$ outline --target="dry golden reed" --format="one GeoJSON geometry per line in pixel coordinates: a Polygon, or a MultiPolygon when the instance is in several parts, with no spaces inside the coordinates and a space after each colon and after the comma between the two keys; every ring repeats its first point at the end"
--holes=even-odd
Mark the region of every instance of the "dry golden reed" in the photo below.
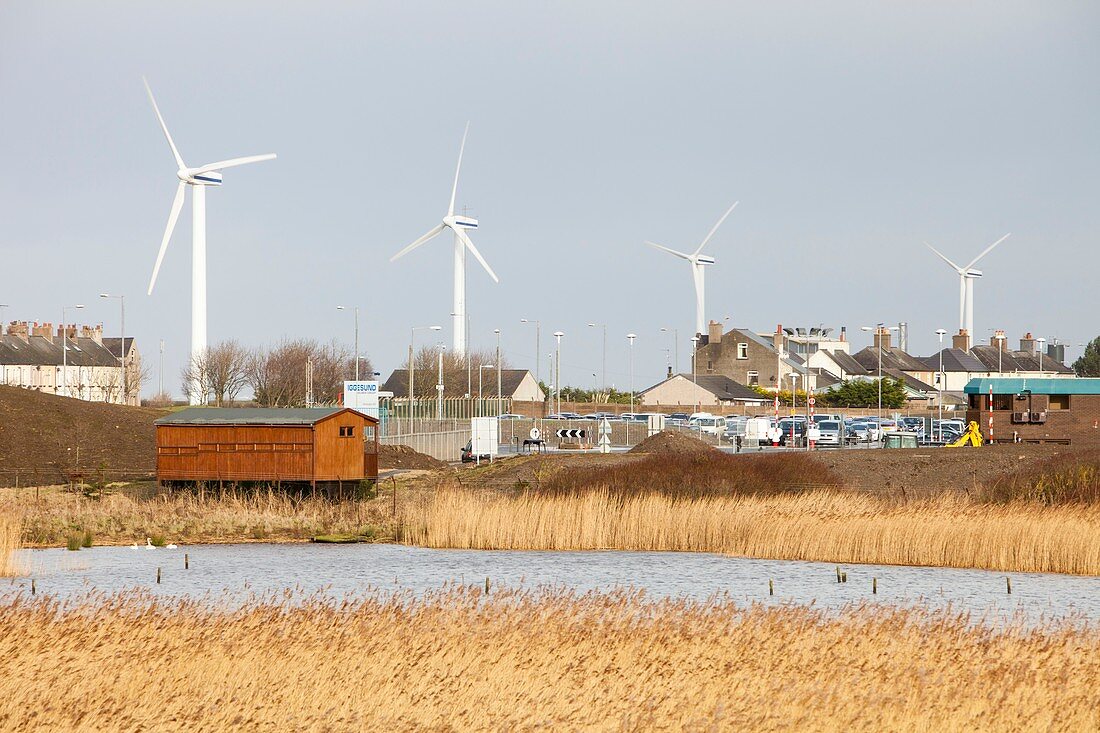
{"type": "Polygon", "coordinates": [[[749,557],[837,562],[980,568],[1019,572],[1049,572],[1100,575],[1100,506],[1042,506],[1020,502],[994,506],[951,496],[899,503],[864,495],[819,491],[771,497],[722,496],[679,499],[648,492],[623,497],[599,489],[573,495],[539,496],[532,493],[500,498],[454,489],[440,491],[406,530],[407,542],[441,548],[571,550],[602,549],[723,552],[749,557]]]}
{"type": "Polygon", "coordinates": [[[21,569],[16,557],[16,553],[21,547],[22,517],[13,512],[0,511],[0,577],[9,577],[21,574],[21,569]]]}
{"type": "Polygon", "coordinates": [[[844,730],[936,731],[1097,730],[1100,724],[1096,693],[1100,678],[1100,633],[1067,627],[986,629],[949,615],[856,607],[832,617],[806,607],[737,607],[730,602],[648,601],[634,594],[493,593],[454,590],[420,600],[373,598],[345,601],[254,604],[234,613],[220,613],[191,602],[167,602],[132,596],[109,598],[65,610],[42,601],[15,600],[0,606],[0,723],[4,730],[473,730],[844,730]]]}

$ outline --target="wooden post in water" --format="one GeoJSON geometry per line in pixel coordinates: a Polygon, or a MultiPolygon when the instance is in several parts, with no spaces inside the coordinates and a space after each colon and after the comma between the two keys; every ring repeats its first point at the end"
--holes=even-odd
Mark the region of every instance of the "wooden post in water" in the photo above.
{"type": "Polygon", "coordinates": [[[486,577],[485,582],[485,593],[488,594],[490,590],[490,581],[488,577],[486,577]]]}
{"type": "Polygon", "coordinates": [[[773,580],[769,579],[769,594],[770,596],[774,595],[774,587],[773,580]]]}
{"type": "Polygon", "coordinates": [[[159,567],[157,568],[156,579],[156,583],[159,584],[161,583],[161,568],[159,567]]]}
{"type": "Polygon", "coordinates": [[[1012,592],[1011,580],[1010,577],[1006,576],[1006,586],[1007,594],[1011,594],[1012,592]]]}
{"type": "Polygon", "coordinates": [[[185,570],[189,569],[189,556],[186,552],[184,558],[184,564],[185,570]]]}
{"type": "Polygon", "coordinates": [[[396,477],[391,475],[392,489],[392,517],[395,518],[396,516],[396,506],[397,490],[396,477]]]}
{"type": "Polygon", "coordinates": [[[873,579],[872,586],[872,590],[873,594],[877,594],[877,577],[873,579]]]}
{"type": "Polygon", "coordinates": [[[845,583],[847,582],[847,575],[846,571],[842,572],[841,576],[842,578],[842,582],[845,583]]]}
{"type": "Polygon", "coordinates": [[[841,583],[842,581],[841,576],[841,572],[838,565],[837,565],[836,569],[836,573],[837,583],[841,583]]]}
{"type": "Polygon", "coordinates": [[[36,585],[35,580],[33,577],[31,580],[31,594],[34,595],[36,594],[36,585]]]}

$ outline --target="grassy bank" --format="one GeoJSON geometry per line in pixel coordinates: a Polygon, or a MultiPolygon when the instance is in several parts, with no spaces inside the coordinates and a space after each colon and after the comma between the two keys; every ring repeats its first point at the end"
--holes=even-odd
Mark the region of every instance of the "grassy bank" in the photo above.
{"type": "MultiPolygon", "coordinates": [[[[147,537],[180,544],[262,541],[301,541],[317,535],[364,534],[380,538],[393,537],[398,527],[393,515],[392,486],[386,485],[374,499],[332,501],[322,498],[301,497],[273,491],[209,493],[202,497],[189,493],[165,494],[144,498],[116,490],[96,500],[56,488],[40,490],[0,489],[0,510],[17,511],[22,515],[22,541],[28,547],[64,547],[71,536],[88,534],[95,545],[144,543],[147,537]]],[[[420,494],[418,488],[398,488],[398,518],[420,494]]]]}
{"type": "Polygon", "coordinates": [[[300,608],[260,604],[226,615],[185,602],[157,604],[116,597],[60,615],[47,602],[12,602],[0,607],[0,660],[0,716],[6,730],[198,729],[573,730],[733,729],[740,730],[1097,730],[1100,719],[1094,696],[1100,663],[1098,632],[1065,628],[991,630],[972,627],[962,618],[911,611],[855,609],[832,618],[808,608],[736,608],[732,603],[646,602],[635,595],[494,594],[488,604],[479,591],[456,591],[417,601],[376,599],[310,604],[300,608]]]}
{"type": "Polygon", "coordinates": [[[1076,506],[1049,507],[1023,503],[988,505],[957,496],[900,503],[864,495],[817,491],[793,495],[678,498],[657,493],[623,494],[600,489],[553,497],[534,493],[492,498],[472,491],[441,490],[406,530],[409,543],[442,548],[575,550],[602,549],[721,552],[760,558],[994,569],[1007,571],[1100,574],[1100,507],[1076,506]]]}

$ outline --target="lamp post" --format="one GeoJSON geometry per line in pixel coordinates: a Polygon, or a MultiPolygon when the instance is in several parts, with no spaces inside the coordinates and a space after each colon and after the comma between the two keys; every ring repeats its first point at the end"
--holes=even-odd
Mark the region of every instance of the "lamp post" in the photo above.
{"type": "Polygon", "coordinates": [[[62,311],[62,317],[61,332],[63,356],[62,379],[62,390],[63,396],[69,397],[69,393],[67,381],[67,354],[68,348],[67,343],[68,339],[67,335],[66,314],[69,309],[84,309],[83,303],[71,306],[63,306],[62,311]]]}
{"type": "Polygon", "coordinates": [[[164,339],[160,339],[159,344],[159,355],[158,378],[158,398],[164,394],[163,383],[163,368],[165,345],[164,339]]]}
{"type": "Polygon", "coordinates": [[[1039,367],[1040,377],[1044,376],[1043,375],[1043,355],[1044,347],[1046,340],[1043,336],[1035,339],[1039,346],[1039,367]]]}
{"type": "Polygon", "coordinates": [[[494,332],[496,336],[496,358],[497,380],[497,416],[499,417],[502,413],[502,394],[501,359],[501,332],[498,327],[494,332]]]}
{"type": "MultiPolygon", "coordinates": [[[[788,377],[791,379],[791,398],[792,402],[791,407],[791,442],[789,447],[794,447],[795,435],[795,424],[796,420],[794,419],[796,403],[796,397],[797,381],[800,376],[798,373],[792,370],[788,377]]],[[[809,428],[809,425],[807,425],[807,432],[809,428]]]]}
{"type": "Polygon", "coordinates": [[[494,364],[481,364],[478,368],[479,379],[478,384],[478,414],[479,416],[483,414],[482,404],[483,406],[482,394],[483,374],[483,370],[487,368],[490,369],[494,368],[494,364]]]}
{"type": "MultiPolygon", "coordinates": [[[[359,307],[354,305],[354,354],[355,358],[354,375],[354,379],[358,382],[360,377],[359,372],[359,307]]],[[[342,305],[338,305],[336,310],[346,310],[347,308],[342,305]]]]}
{"type": "Polygon", "coordinates": [[[560,351],[561,339],[565,334],[561,331],[557,331],[553,334],[556,340],[555,359],[556,363],[555,370],[555,380],[557,399],[557,408],[556,413],[560,415],[561,411],[561,384],[560,361],[560,351]]]}
{"type": "Polygon", "coordinates": [[[881,432],[882,408],[882,356],[883,352],[882,343],[882,337],[890,331],[898,330],[897,326],[884,327],[884,323],[880,322],[874,328],[866,326],[861,327],[861,331],[873,331],[877,342],[878,362],[878,415],[880,430],[881,432]]]}
{"type": "Polygon", "coordinates": [[[675,372],[679,373],[678,357],[679,353],[678,342],[678,328],[661,327],[660,332],[670,332],[673,334],[674,346],[674,354],[673,363],[675,372]]]}
{"type": "Polygon", "coordinates": [[[408,387],[409,409],[408,417],[412,419],[413,406],[415,393],[414,386],[415,373],[414,366],[414,346],[415,332],[418,330],[427,330],[438,331],[443,328],[437,324],[430,326],[420,326],[412,327],[410,331],[410,342],[408,356],[408,387]]]}
{"type": "Polygon", "coordinates": [[[627,337],[630,347],[629,352],[630,356],[629,360],[630,368],[630,410],[632,414],[634,411],[634,361],[633,350],[635,339],[638,337],[633,333],[628,333],[627,337]]]}
{"type": "Polygon", "coordinates": [[[118,299],[120,302],[121,318],[120,327],[121,336],[120,341],[120,363],[122,370],[122,404],[128,404],[128,387],[127,370],[125,360],[125,295],[113,295],[106,293],[101,293],[99,297],[105,299],[118,299]]]}
{"type": "Polygon", "coordinates": [[[443,356],[446,348],[444,344],[439,344],[438,359],[438,373],[436,389],[437,391],[437,420],[441,422],[443,418],[443,397],[444,391],[443,368],[443,356]]]}
{"type": "Polygon", "coordinates": [[[692,348],[692,373],[693,389],[695,398],[695,412],[700,412],[700,401],[697,380],[697,360],[696,356],[697,352],[697,346],[699,339],[699,335],[691,336],[692,348]]]}
{"type": "Polygon", "coordinates": [[[1002,368],[1002,358],[1004,347],[1003,343],[1007,337],[1002,333],[995,333],[993,338],[997,341],[998,353],[998,376],[1002,376],[1003,371],[1002,368]]]}
{"type": "Polygon", "coordinates": [[[607,388],[607,373],[606,366],[607,344],[607,324],[587,323],[588,327],[601,327],[603,332],[602,349],[602,383],[601,387],[605,389],[607,388]]]}
{"type": "Polygon", "coordinates": [[[939,422],[937,425],[939,428],[939,439],[944,440],[944,337],[948,332],[942,328],[936,328],[936,334],[939,338],[939,370],[936,374],[936,385],[937,389],[936,402],[939,403],[939,422]]]}
{"type": "Polygon", "coordinates": [[[536,332],[535,368],[535,372],[536,382],[540,382],[540,371],[539,367],[540,359],[540,336],[541,324],[539,320],[530,320],[526,318],[523,318],[519,321],[524,324],[534,323],[536,332]]]}

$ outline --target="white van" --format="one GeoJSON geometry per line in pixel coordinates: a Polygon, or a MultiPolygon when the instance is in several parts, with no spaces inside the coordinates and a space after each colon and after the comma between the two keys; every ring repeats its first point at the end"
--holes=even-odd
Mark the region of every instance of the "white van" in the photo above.
{"type": "Polygon", "coordinates": [[[694,413],[689,420],[689,427],[698,429],[702,433],[713,435],[720,435],[724,434],[726,427],[726,421],[725,417],[712,415],[708,413],[694,413]]]}

